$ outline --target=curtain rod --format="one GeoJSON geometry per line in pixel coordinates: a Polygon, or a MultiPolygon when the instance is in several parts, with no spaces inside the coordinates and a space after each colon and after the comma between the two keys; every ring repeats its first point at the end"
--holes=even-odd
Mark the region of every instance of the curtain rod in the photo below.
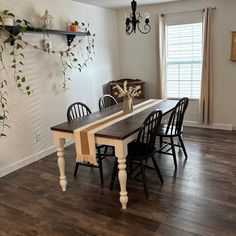
{"type": "MultiPolygon", "coordinates": [[[[164,13],[160,14],[163,16],[165,15],[176,14],[185,13],[192,12],[203,11],[204,13],[205,8],[201,9],[198,9],[186,11],[174,12],[164,13]]],[[[215,7],[208,7],[215,10],[217,8],[215,7]]]]}

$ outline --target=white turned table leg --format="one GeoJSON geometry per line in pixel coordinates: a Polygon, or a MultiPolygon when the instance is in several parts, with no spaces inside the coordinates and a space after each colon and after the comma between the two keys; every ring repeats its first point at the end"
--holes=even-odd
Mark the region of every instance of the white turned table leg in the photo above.
{"type": "Polygon", "coordinates": [[[57,147],[57,154],[58,158],[57,161],[59,169],[60,174],[59,181],[60,185],[62,189],[62,191],[66,191],[67,182],[65,174],[65,165],[64,154],[63,147],[59,147],[58,149],[57,147]]]}
{"type": "Polygon", "coordinates": [[[115,146],[115,152],[116,156],[118,159],[118,167],[119,171],[118,175],[120,186],[120,200],[122,207],[122,209],[126,209],[128,201],[128,194],[126,190],[127,177],[126,168],[126,162],[127,148],[127,144],[123,144],[122,142],[118,142],[115,146]]]}
{"type": "Polygon", "coordinates": [[[53,139],[54,139],[54,145],[56,146],[57,156],[58,157],[57,160],[60,176],[59,177],[59,182],[62,189],[62,191],[66,191],[67,182],[65,172],[65,165],[64,152],[64,148],[65,140],[66,139],[57,137],[57,136],[55,132],[53,139]]]}

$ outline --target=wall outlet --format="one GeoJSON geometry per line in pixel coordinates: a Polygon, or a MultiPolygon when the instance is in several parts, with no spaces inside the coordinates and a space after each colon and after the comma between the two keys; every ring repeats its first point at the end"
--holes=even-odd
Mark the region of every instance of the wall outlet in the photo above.
{"type": "Polygon", "coordinates": [[[36,142],[42,141],[41,140],[41,132],[36,132],[36,142]]]}

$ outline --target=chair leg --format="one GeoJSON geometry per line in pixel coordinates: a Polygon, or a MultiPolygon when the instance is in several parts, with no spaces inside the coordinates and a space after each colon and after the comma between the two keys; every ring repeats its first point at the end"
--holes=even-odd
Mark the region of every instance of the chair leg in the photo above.
{"type": "Polygon", "coordinates": [[[170,137],[171,142],[171,146],[174,163],[176,169],[177,167],[177,163],[175,149],[173,137],[170,137]]]}
{"type": "Polygon", "coordinates": [[[129,162],[129,174],[132,174],[133,161],[131,159],[129,162]]]}
{"type": "Polygon", "coordinates": [[[112,155],[115,156],[115,149],[112,145],[112,155]]]}
{"type": "Polygon", "coordinates": [[[78,176],[77,175],[78,167],[79,167],[79,163],[76,163],[74,173],[74,177],[78,176]]]}
{"type": "Polygon", "coordinates": [[[113,190],[113,187],[116,175],[117,175],[118,167],[118,162],[116,159],[115,162],[113,169],[111,181],[110,186],[110,190],[113,190]]]}
{"type": "Polygon", "coordinates": [[[103,173],[102,158],[100,149],[99,147],[97,157],[98,161],[99,169],[101,184],[105,183],[104,182],[103,175],[103,173]]]}
{"type": "Polygon", "coordinates": [[[163,183],[164,182],[159,168],[157,163],[154,157],[155,156],[152,156],[152,160],[155,168],[158,176],[159,176],[161,183],[163,183]]]}
{"type": "Polygon", "coordinates": [[[108,146],[105,146],[104,153],[104,157],[106,157],[108,149],[108,146]]]}
{"type": "Polygon", "coordinates": [[[186,158],[186,160],[188,156],[186,150],[183,140],[180,134],[178,137],[182,148],[186,158]]]}
{"type": "Polygon", "coordinates": [[[163,138],[164,137],[160,136],[160,141],[159,139],[160,143],[160,150],[162,148],[163,142],[163,138]]]}
{"type": "Polygon", "coordinates": [[[140,165],[142,177],[143,185],[145,194],[145,198],[148,199],[149,197],[148,189],[147,184],[146,178],[144,164],[143,166],[143,161],[140,161],[140,165]]]}

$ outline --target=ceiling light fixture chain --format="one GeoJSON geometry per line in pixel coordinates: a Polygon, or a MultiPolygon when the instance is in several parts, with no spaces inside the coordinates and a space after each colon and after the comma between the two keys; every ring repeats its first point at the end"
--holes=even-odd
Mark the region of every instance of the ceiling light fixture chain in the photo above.
{"type": "Polygon", "coordinates": [[[129,17],[126,18],[126,34],[129,35],[134,32],[135,34],[137,28],[141,33],[146,34],[150,32],[151,28],[151,27],[149,24],[149,14],[145,14],[146,16],[145,20],[145,24],[143,27],[143,29],[141,29],[140,25],[142,18],[143,18],[139,12],[136,13],[137,7],[137,2],[134,0],[132,0],[131,5],[132,13],[130,13],[129,17]]]}

